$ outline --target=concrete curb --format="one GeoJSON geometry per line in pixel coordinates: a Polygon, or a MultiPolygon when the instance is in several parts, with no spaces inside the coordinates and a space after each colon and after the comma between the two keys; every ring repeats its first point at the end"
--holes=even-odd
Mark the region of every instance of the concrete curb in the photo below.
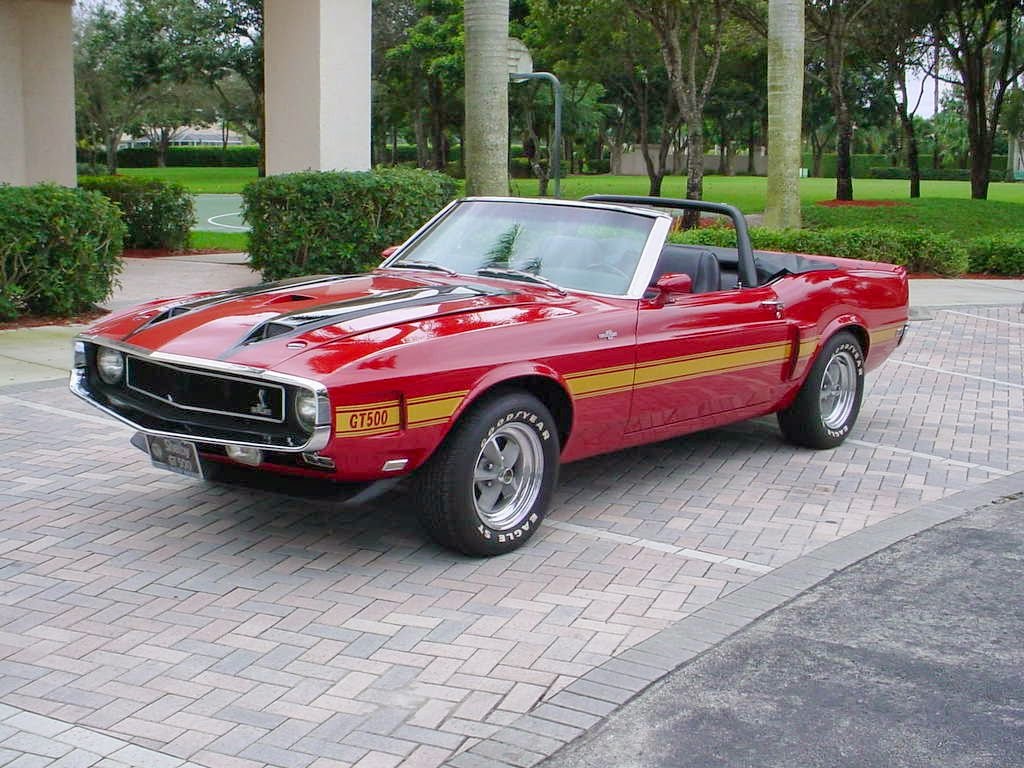
{"type": "Polygon", "coordinates": [[[484,768],[488,766],[512,766],[528,768],[542,762],[669,673],[689,663],[733,635],[837,573],[894,544],[1006,496],[1024,492],[1024,472],[1017,472],[920,506],[839,539],[779,567],[706,606],[596,668],[486,740],[451,758],[445,765],[454,768],[484,768]]]}

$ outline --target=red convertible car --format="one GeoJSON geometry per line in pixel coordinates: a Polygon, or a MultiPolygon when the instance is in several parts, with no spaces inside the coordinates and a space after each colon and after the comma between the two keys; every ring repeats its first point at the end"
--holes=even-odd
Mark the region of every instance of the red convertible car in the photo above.
{"type": "Polygon", "coordinates": [[[904,269],[890,264],[752,251],[743,216],[731,206],[683,200],[597,196],[580,201],[484,198],[458,200],[447,206],[369,274],[310,276],[223,292],[160,300],[105,318],[76,339],[71,391],[139,431],[134,440],[158,466],[201,478],[227,465],[258,467],[259,471],[366,483],[413,473],[422,520],[437,542],[468,554],[493,556],[517,548],[535,532],[549,504],[562,463],[774,412],[786,439],[818,450],[839,445],[849,433],[860,410],[865,371],[877,366],[902,342],[908,319],[908,285],[904,269]],[[669,244],[674,216],[687,207],[730,216],[738,238],[736,249],[669,244]]]}

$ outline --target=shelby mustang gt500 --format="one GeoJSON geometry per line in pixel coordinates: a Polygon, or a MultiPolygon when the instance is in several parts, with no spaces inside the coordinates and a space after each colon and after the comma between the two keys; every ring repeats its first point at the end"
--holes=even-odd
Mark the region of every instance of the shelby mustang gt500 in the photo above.
{"type": "Polygon", "coordinates": [[[877,366],[902,342],[908,319],[908,286],[904,268],[887,264],[752,251],[742,215],[731,206],[682,200],[597,196],[579,202],[493,198],[461,199],[447,206],[368,274],[310,276],[223,292],[157,300],[103,319],[76,339],[72,392],[139,431],[135,439],[156,465],[200,478],[226,466],[248,465],[263,472],[365,483],[412,474],[422,521],[440,544],[474,555],[502,554],[523,544],[537,529],[550,503],[562,463],[774,412],[786,439],[819,450],[839,445],[852,429],[861,405],[865,371],[877,366]],[[732,217],[737,248],[678,245],[667,242],[675,214],[688,207],[732,217]]]}

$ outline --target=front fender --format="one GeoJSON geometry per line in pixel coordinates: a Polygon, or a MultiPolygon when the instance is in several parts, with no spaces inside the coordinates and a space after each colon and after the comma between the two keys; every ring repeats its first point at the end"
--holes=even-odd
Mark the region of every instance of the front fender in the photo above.
{"type": "Polygon", "coordinates": [[[533,361],[518,361],[496,367],[490,370],[473,385],[453,415],[452,423],[458,420],[473,404],[490,391],[508,382],[528,377],[541,377],[549,380],[556,384],[565,394],[566,399],[572,404],[572,400],[567,382],[559,372],[545,364],[533,361]]]}

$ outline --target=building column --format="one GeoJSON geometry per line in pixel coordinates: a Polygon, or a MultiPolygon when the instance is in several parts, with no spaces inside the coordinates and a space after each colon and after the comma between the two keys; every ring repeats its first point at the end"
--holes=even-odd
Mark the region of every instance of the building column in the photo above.
{"type": "Polygon", "coordinates": [[[306,170],[367,170],[371,163],[370,147],[371,103],[370,86],[371,26],[371,0],[264,0],[264,22],[266,149],[267,174],[306,170]]]}
{"type": "Polygon", "coordinates": [[[46,181],[72,186],[76,185],[74,92],[71,0],[0,0],[0,138],[0,181],[16,185],[28,185],[46,181]]]}
{"type": "Polygon", "coordinates": [[[1017,136],[1009,135],[1009,148],[1008,167],[1011,172],[1011,178],[1017,181],[1024,181],[1024,134],[1017,136]]]}

